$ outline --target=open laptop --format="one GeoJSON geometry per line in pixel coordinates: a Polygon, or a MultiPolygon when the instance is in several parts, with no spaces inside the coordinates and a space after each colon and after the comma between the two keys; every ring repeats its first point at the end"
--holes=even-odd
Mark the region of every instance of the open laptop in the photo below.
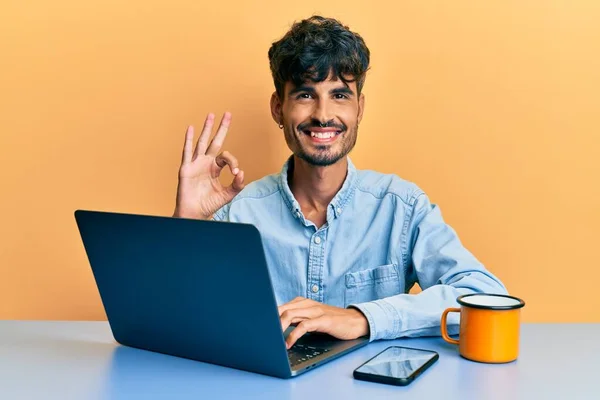
{"type": "Polygon", "coordinates": [[[123,345],[283,378],[293,377],[341,356],[368,343],[368,337],[344,341],[322,334],[307,334],[288,351],[285,346],[285,338],[289,331],[282,332],[277,306],[259,232],[255,226],[246,224],[83,210],[76,210],[75,217],[115,341],[123,345]]]}

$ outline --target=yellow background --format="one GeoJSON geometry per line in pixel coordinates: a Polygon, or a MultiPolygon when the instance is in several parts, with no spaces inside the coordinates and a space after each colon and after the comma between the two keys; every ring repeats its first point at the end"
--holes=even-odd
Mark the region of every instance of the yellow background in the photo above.
{"type": "Polygon", "coordinates": [[[372,67],[365,85],[366,111],[352,159],[358,167],[394,173],[419,184],[439,206],[466,246],[506,283],[511,293],[524,298],[523,321],[600,321],[599,255],[600,197],[600,1],[359,1],[250,2],[154,1],[3,0],[0,9],[0,319],[105,319],[104,313],[72,214],[77,208],[164,215],[172,214],[185,126],[201,125],[207,112],[232,111],[233,123],[225,147],[238,157],[249,181],[279,170],[288,152],[280,131],[271,119],[268,104],[273,88],[266,54],[271,43],[281,37],[293,21],[317,13],[338,18],[363,35],[372,52],[372,67]]]}

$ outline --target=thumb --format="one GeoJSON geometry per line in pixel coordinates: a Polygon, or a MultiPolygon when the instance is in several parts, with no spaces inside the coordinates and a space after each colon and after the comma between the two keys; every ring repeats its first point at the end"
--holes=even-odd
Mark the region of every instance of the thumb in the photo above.
{"type": "Polygon", "coordinates": [[[226,189],[227,192],[231,197],[232,198],[238,194],[245,186],[244,181],[244,171],[240,170],[237,173],[234,177],[232,182],[226,189]]]}

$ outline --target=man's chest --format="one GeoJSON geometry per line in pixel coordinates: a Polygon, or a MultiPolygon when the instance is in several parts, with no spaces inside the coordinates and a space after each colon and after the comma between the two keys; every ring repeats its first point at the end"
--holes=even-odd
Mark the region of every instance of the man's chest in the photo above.
{"type": "Polygon", "coordinates": [[[273,228],[261,231],[268,265],[278,304],[284,303],[298,296],[302,296],[318,301],[342,307],[352,303],[368,301],[407,291],[412,283],[407,281],[405,264],[406,256],[402,249],[403,234],[400,224],[387,223],[383,224],[365,224],[357,220],[337,220],[318,229],[301,225],[278,231],[273,228]]]}

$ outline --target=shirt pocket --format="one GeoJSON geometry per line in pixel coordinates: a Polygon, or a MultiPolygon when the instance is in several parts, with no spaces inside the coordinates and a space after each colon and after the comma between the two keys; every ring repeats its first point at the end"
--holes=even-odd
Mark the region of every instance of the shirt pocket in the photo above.
{"type": "Polygon", "coordinates": [[[345,274],[345,307],[354,304],[372,301],[399,294],[404,292],[404,278],[398,265],[394,264],[388,264],[368,269],[345,274]]]}

